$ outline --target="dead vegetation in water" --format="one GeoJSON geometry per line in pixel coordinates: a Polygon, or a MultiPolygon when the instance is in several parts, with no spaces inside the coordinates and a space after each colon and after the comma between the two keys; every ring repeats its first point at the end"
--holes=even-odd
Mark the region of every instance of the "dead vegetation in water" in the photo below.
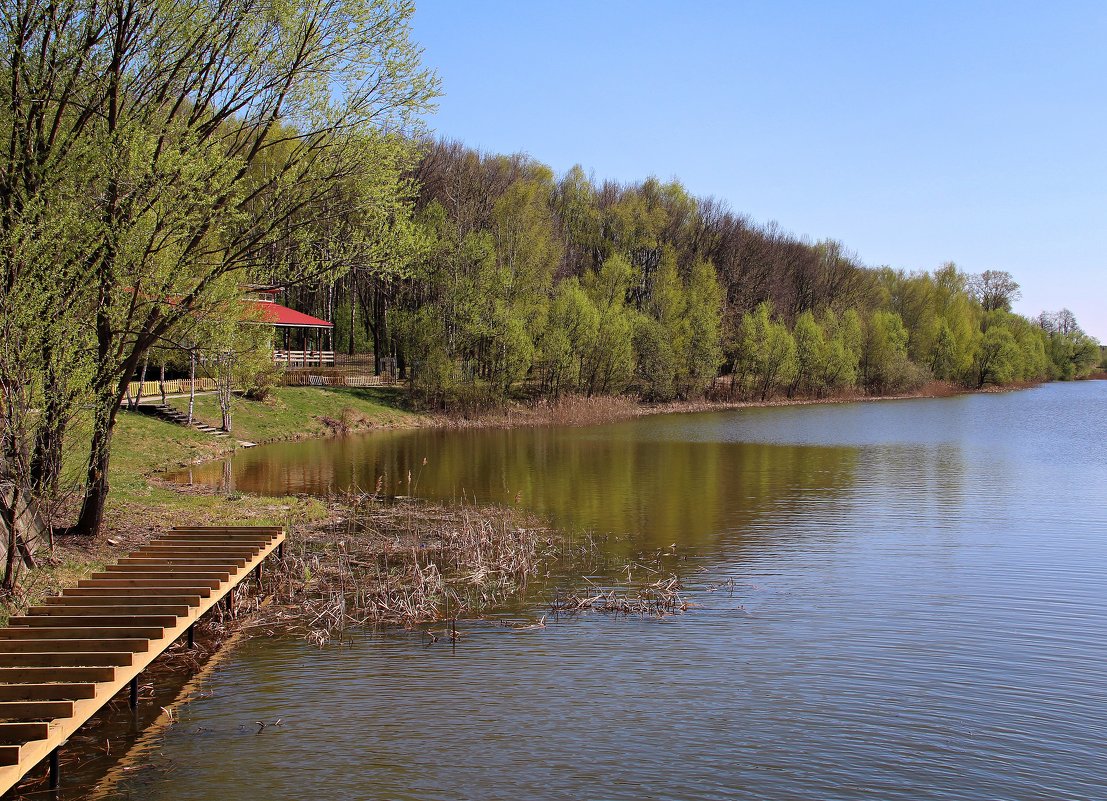
{"type": "Polygon", "coordinates": [[[678,553],[676,543],[669,547],[622,560],[617,565],[607,564],[606,571],[609,577],[625,573],[625,579],[615,586],[600,586],[585,575],[575,589],[564,592],[558,590],[549,604],[549,613],[558,617],[564,615],[572,616],[587,613],[662,618],[682,614],[700,605],[687,600],[685,587],[675,568],[685,557],[678,553]]]}
{"type": "Polygon", "coordinates": [[[683,613],[696,606],[684,597],[680,580],[676,575],[629,589],[601,588],[593,586],[596,593],[570,593],[564,596],[557,595],[550,606],[550,612],[557,615],[575,615],[586,611],[607,614],[628,616],[632,615],[662,618],[683,613]]]}
{"type": "Polygon", "coordinates": [[[564,537],[514,509],[482,506],[443,507],[406,499],[387,500],[363,493],[333,501],[330,521],[300,533],[286,542],[284,565],[266,581],[275,602],[250,627],[265,630],[290,630],[320,644],[348,626],[406,626],[473,616],[504,604],[525,590],[528,580],[563,553],[564,537]]]}

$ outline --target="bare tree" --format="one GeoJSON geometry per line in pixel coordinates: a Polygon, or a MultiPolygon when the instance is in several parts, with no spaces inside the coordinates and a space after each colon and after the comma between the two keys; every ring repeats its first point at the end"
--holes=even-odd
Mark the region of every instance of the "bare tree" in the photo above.
{"type": "Polygon", "coordinates": [[[1013,303],[1021,297],[1020,287],[1009,272],[997,270],[987,270],[980,274],[971,276],[969,282],[969,290],[980,303],[985,311],[993,311],[997,310],[1010,311],[1013,303]]]}

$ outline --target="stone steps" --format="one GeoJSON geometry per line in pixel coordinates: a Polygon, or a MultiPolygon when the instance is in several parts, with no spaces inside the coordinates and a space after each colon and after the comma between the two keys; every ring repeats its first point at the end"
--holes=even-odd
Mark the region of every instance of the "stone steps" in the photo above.
{"type": "MultiPolygon", "coordinates": [[[[147,404],[138,406],[139,410],[173,423],[186,427],[190,426],[187,415],[173,407],[166,404],[147,404]]],[[[228,438],[229,434],[222,430],[200,422],[194,419],[191,424],[192,428],[219,438],[228,438]]]]}

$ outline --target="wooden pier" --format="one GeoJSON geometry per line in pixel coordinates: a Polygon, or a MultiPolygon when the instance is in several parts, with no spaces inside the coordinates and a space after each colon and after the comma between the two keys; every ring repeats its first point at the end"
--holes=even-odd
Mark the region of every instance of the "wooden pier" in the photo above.
{"type": "Polygon", "coordinates": [[[271,527],[177,528],[67,590],[0,628],[0,795],[12,787],[42,760],[50,758],[51,786],[58,786],[57,750],[75,731],[129,684],[132,709],[137,702],[138,674],[180,637],[187,636],[191,645],[193,624],[253,572],[260,576],[263,559],[282,548],[284,529],[271,527]]]}

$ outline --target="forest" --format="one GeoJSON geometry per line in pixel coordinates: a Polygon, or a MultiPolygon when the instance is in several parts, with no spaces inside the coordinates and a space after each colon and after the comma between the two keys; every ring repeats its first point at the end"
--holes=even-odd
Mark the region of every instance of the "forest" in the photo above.
{"type": "Polygon", "coordinates": [[[274,376],[272,359],[241,303],[245,286],[283,287],[287,304],[335,322],[337,346],[345,354],[372,354],[376,369],[395,366],[416,405],[462,411],[498,406],[512,399],[629,393],[646,400],[903,393],[933,379],[973,386],[1085,376],[1099,360],[1099,349],[1066,310],[1029,320],[1010,311],[1019,285],[1002,269],[969,276],[950,263],[929,274],[869,268],[837,241],[811,242],[744,217],[714,198],[694,198],[678,182],[597,183],[577,167],[560,176],[529,156],[484,154],[429,134],[425,124],[441,88],[410,34],[414,5],[408,0],[343,0],[258,6],[254,0],[137,2],[18,0],[0,20],[7,46],[0,67],[0,516],[11,538],[6,576],[24,520],[71,515],[67,532],[90,535],[101,531],[109,488],[112,435],[129,386],[151,364],[183,371],[200,360],[229,387],[261,397],[274,376]],[[60,483],[65,460],[83,465],[75,488],[60,483]],[[77,495],[73,510],[58,502],[77,495]]]}
{"type": "Polygon", "coordinates": [[[649,178],[637,184],[595,183],[577,166],[560,176],[526,155],[485,155],[450,140],[421,141],[408,185],[411,208],[406,264],[392,271],[354,265],[341,277],[293,292],[299,305],[335,319],[338,349],[393,358],[417,400],[442,409],[497,405],[512,397],[631,393],[647,401],[713,397],[767,399],[776,395],[816,397],[855,392],[891,394],[914,390],[933,380],[975,387],[1086,376],[1099,362],[1099,349],[1067,309],[1028,319],[1010,311],[1020,289],[1011,275],[999,269],[970,276],[949,262],[929,273],[867,267],[838,241],[810,242],[731,211],[718,199],[693,197],[678,183],[649,178]]]}

